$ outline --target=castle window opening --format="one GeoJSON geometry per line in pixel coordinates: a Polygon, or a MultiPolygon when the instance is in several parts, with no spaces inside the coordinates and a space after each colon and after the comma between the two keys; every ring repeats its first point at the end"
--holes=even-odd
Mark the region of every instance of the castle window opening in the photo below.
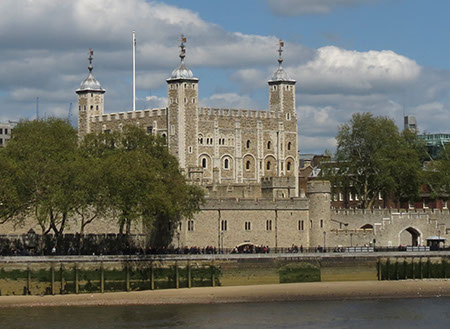
{"type": "Polygon", "coordinates": [[[167,144],[167,136],[164,132],[161,136],[162,136],[164,144],[167,144]]]}
{"type": "Polygon", "coordinates": [[[99,110],[99,106],[97,104],[96,106],[96,110],[98,111],[99,110]]]}
{"type": "Polygon", "coordinates": [[[250,161],[248,161],[250,160],[246,161],[246,170],[250,170],[250,161]]]}
{"type": "Polygon", "coordinates": [[[287,149],[290,150],[291,150],[291,142],[288,142],[287,149]]]}
{"type": "Polygon", "coordinates": [[[320,223],[320,228],[323,228],[323,221],[321,218],[320,223]]]}
{"type": "Polygon", "coordinates": [[[244,224],[244,228],[246,231],[250,231],[251,229],[251,222],[245,222],[244,224]]]}
{"type": "Polygon", "coordinates": [[[184,87],[185,88],[187,88],[187,84],[185,82],[184,87]]]}
{"type": "Polygon", "coordinates": [[[196,102],[196,98],[192,98],[192,103],[195,103],[196,102]]]}
{"type": "Polygon", "coordinates": [[[246,148],[249,149],[250,147],[250,140],[247,140],[246,144],[246,148]]]}
{"type": "Polygon", "coordinates": [[[222,220],[221,223],[221,231],[227,231],[227,220],[222,220]]]}
{"type": "Polygon", "coordinates": [[[153,132],[153,127],[151,126],[147,126],[146,130],[147,134],[152,134],[153,132]]]}
{"type": "Polygon", "coordinates": [[[267,163],[267,168],[266,166],[267,170],[270,170],[271,166],[271,162],[269,160],[267,163]]]}
{"type": "Polygon", "coordinates": [[[304,229],[304,222],[303,220],[299,220],[298,223],[298,230],[303,231],[304,229]]]}
{"type": "Polygon", "coordinates": [[[79,106],[79,111],[81,111],[81,106],[79,106]]]}
{"type": "Polygon", "coordinates": [[[193,220],[189,220],[187,224],[189,225],[187,225],[188,227],[188,231],[194,231],[194,222],[193,220]]]}
{"type": "Polygon", "coordinates": [[[310,221],[310,229],[312,229],[313,224],[311,219],[310,221]]]}
{"type": "Polygon", "coordinates": [[[86,111],[86,105],[84,105],[84,111],[86,111]]]}
{"type": "Polygon", "coordinates": [[[287,162],[287,171],[290,171],[291,169],[291,162],[287,162]]]}
{"type": "Polygon", "coordinates": [[[272,229],[272,220],[267,220],[266,223],[266,229],[267,231],[271,231],[272,229]]]}
{"type": "Polygon", "coordinates": [[[208,159],[204,158],[202,160],[202,167],[206,169],[207,167],[207,160],[208,159]]]}
{"type": "Polygon", "coordinates": [[[90,110],[93,110],[94,106],[92,104],[90,107],[90,110]]]}
{"type": "Polygon", "coordinates": [[[229,169],[229,159],[226,158],[224,161],[224,169],[229,169]]]}
{"type": "Polygon", "coordinates": [[[193,147],[191,146],[189,146],[188,151],[191,155],[193,152],[193,147]]]}
{"type": "Polygon", "coordinates": [[[270,151],[271,147],[271,141],[268,141],[267,144],[267,149],[269,149],[270,151]]]}

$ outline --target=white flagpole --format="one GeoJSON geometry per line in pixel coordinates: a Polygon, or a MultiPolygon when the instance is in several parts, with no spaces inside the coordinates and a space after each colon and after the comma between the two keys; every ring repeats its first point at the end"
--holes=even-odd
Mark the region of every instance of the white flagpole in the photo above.
{"type": "Polygon", "coordinates": [[[136,111],[136,35],[135,31],[132,32],[133,40],[133,48],[132,46],[133,52],[133,94],[133,111],[136,111]]]}

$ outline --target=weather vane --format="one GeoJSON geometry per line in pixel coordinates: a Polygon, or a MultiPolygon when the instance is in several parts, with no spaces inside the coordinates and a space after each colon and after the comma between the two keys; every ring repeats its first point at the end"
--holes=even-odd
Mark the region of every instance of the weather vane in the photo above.
{"type": "Polygon", "coordinates": [[[182,61],[184,60],[185,56],[185,44],[187,41],[186,36],[185,38],[184,34],[181,34],[180,45],[180,49],[181,49],[180,53],[180,57],[182,61]]]}
{"type": "Polygon", "coordinates": [[[88,56],[89,63],[89,67],[88,67],[91,72],[93,68],[92,64],[94,52],[91,47],[90,49],[89,47],[89,58],[88,56]]]}
{"type": "Polygon", "coordinates": [[[279,48],[277,52],[279,53],[279,56],[278,61],[280,65],[283,61],[282,56],[283,50],[282,48],[284,47],[284,43],[280,38],[279,40],[279,48]]]}

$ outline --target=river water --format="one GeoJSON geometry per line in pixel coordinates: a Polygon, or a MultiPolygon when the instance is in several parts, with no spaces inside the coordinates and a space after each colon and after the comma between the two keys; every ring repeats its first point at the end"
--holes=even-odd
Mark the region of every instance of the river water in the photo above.
{"type": "Polygon", "coordinates": [[[351,328],[366,329],[375,328],[379,329],[450,328],[450,298],[432,298],[428,299],[412,299],[325,301],[313,301],[270,303],[198,305],[136,306],[83,307],[33,308],[22,308],[0,309],[0,327],[6,329],[24,328],[41,329],[114,329],[169,328],[206,328],[210,329],[231,328],[261,329],[266,328],[351,328]]]}

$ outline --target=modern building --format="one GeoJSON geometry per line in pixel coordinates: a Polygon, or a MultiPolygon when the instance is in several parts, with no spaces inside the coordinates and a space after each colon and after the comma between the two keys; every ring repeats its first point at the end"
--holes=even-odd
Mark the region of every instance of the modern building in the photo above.
{"type": "Polygon", "coordinates": [[[447,144],[450,143],[450,134],[440,133],[436,133],[438,134],[426,134],[418,135],[418,137],[426,143],[426,144],[427,151],[432,160],[433,159],[438,159],[442,156],[442,152],[445,150],[447,144]]]}
{"type": "Polygon", "coordinates": [[[2,123],[0,121],[0,148],[6,146],[8,142],[11,138],[11,133],[15,125],[15,123],[14,122],[2,123]]]}

